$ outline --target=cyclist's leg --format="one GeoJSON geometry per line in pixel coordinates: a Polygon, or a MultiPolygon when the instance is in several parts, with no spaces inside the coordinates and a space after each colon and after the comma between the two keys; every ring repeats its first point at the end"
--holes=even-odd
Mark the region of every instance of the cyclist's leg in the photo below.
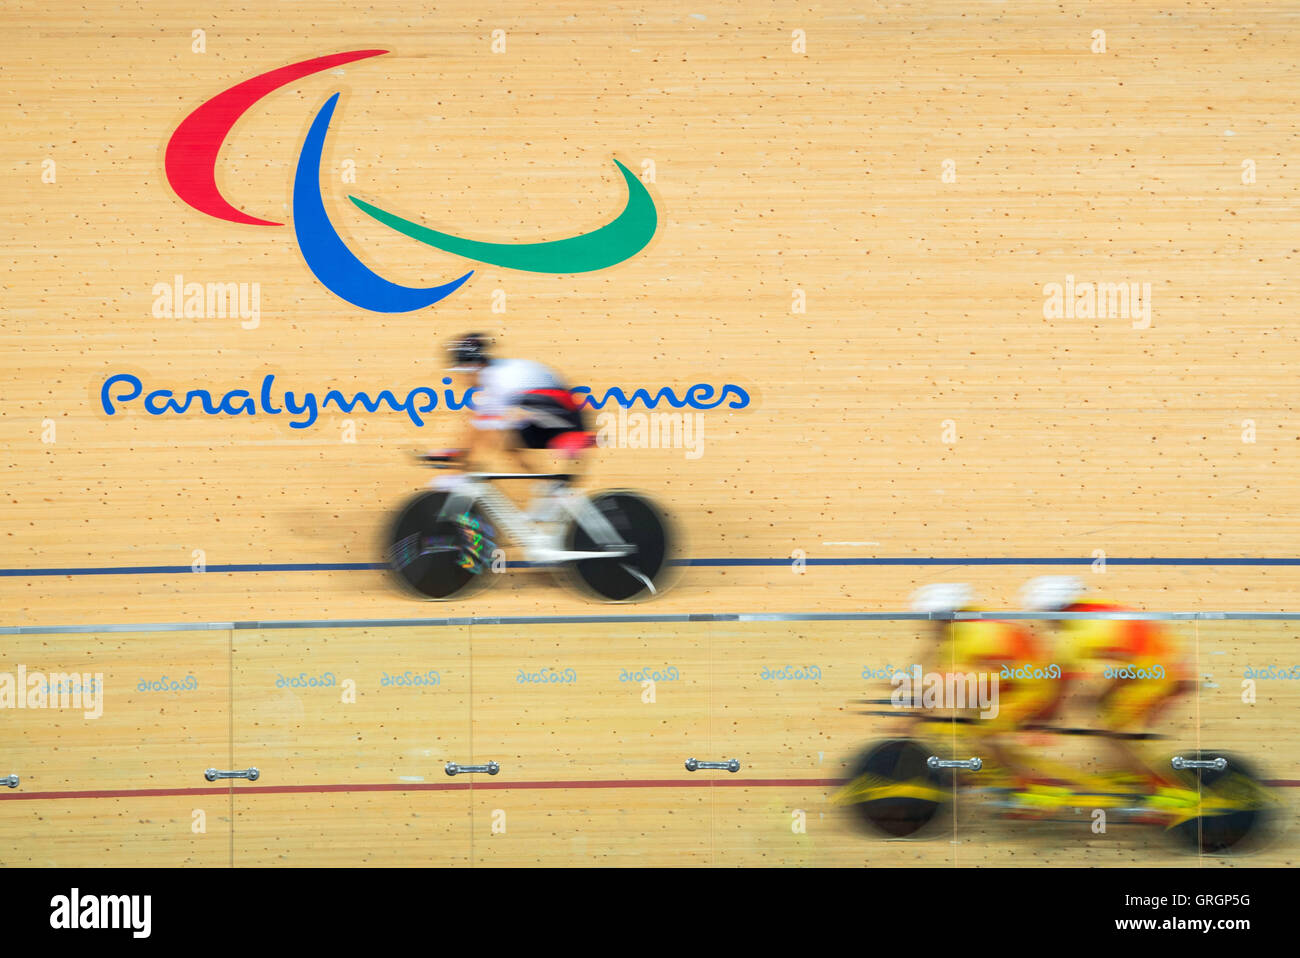
{"type": "Polygon", "coordinates": [[[998,713],[992,720],[978,721],[977,726],[983,728],[988,747],[998,761],[1008,772],[1014,786],[1023,787],[1043,779],[1042,763],[1023,742],[1022,731],[1043,711],[1055,693],[1044,680],[1026,679],[1001,684],[998,695],[998,713]]]}
{"type": "MultiPolygon", "coordinates": [[[[1137,724],[1139,729],[1148,731],[1157,726],[1170,707],[1184,696],[1194,691],[1196,683],[1180,678],[1155,681],[1138,714],[1137,724]]],[[[1135,747],[1135,754],[1152,772],[1153,782],[1168,784],[1172,781],[1167,769],[1151,761],[1149,757],[1135,747]]]]}
{"type": "MultiPolygon", "coordinates": [[[[1117,679],[1099,700],[1099,723],[1101,728],[1112,733],[1128,733],[1147,728],[1155,716],[1172,697],[1178,694],[1179,683],[1166,681],[1117,679]]],[[[1170,780],[1145,759],[1135,744],[1117,736],[1107,739],[1109,755],[1120,778],[1136,779],[1153,788],[1168,784],[1170,780]]]]}
{"type": "Polygon", "coordinates": [[[549,472],[563,474],[568,478],[545,481],[546,485],[537,494],[529,511],[535,520],[544,522],[558,521],[565,516],[564,499],[572,493],[582,453],[594,440],[585,430],[585,420],[580,410],[564,408],[553,396],[526,397],[520,409],[520,419],[515,435],[517,449],[543,450],[550,454],[549,472]]]}
{"type": "Polygon", "coordinates": [[[539,471],[528,452],[528,447],[519,442],[516,434],[512,442],[507,443],[506,452],[519,472],[534,473],[539,471]]]}
{"type": "MultiPolygon", "coordinates": [[[[508,453],[517,468],[522,472],[535,474],[561,471],[551,468],[552,462],[540,467],[537,458],[541,450],[545,450],[550,430],[524,419],[512,433],[508,445],[508,453]]],[[[561,480],[546,479],[529,482],[529,498],[525,510],[529,517],[536,522],[550,522],[559,518],[561,511],[557,504],[566,491],[566,483],[561,480]]]]}

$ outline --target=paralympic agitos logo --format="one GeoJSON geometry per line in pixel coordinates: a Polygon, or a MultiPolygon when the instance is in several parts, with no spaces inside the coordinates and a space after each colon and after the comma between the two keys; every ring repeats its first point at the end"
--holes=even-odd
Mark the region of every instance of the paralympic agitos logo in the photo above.
{"type": "MultiPolygon", "coordinates": [[[[468,280],[474,270],[438,287],[418,288],[399,285],[379,276],[348,248],[327,216],[320,188],[320,168],[325,140],[340,94],[335,92],[316,113],[300,150],[294,177],[292,204],[293,231],[307,266],[326,288],[353,305],[375,312],[407,312],[427,307],[448,296],[468,280]]],[[[482,263],[523,271],[554,274],[588,272],[612,266],[633,256],[647,245],[657,229],[657,212],[650,194],[626,166],[614,159],[629,192],[625,208],[616,218],[595,231],[559,240],[519,244],[482,242],[441,232],[349,195],[349,200],[363,212],[401,234],[438,249],[482,263]]],[[[240,117],[263,97],[296,80],[348,63],[386,54],[386,50],[360,50],[315,58],[276,69],[233,86],[199,106],[176,128],[165,150],[165,171],[169,183],[179,198],[198,211],[234,223],[273,227],[284,225],[253,216],[229,204],[216,185],[216,162],[224,140],[240,117]]]]}

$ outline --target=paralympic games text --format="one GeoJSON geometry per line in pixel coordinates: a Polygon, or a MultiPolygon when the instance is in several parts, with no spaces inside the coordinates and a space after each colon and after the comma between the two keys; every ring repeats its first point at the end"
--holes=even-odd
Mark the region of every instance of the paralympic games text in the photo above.
{"type": "MultiPolygon", "coordinates": [[[[291,428],[306,429],[317,421],[320,411],[332,406],[348,414],[359,404],[369,412],[377,412],[383,404],[393,411],[403,410],[417,427],[426,424],[421,414],[434,411],[439,405],[438,390],[424,386],[414,387],[400,400],[391,389],[381,390],[374,398],[363,390],[348,396],[338,388],[327,391],[322,400],[309,390],[298,396],[292,391],[275,389],[275,374],[264,375],[257,396],[244,389],[232,389],[217,397],[208,389],[189,389],[180,400],[172,389],[162,388],[145,393],[142,381],[132,374],[120,373],[107,377],[100,390],[101,407],[111,417],[138,398],[144,411],[153,416],[188,413],[196,402],[195,411],[207,416],[279,415],[285,412],[303,418],[289,422],[291,428]],[[276,399],[284,404],[277,408],[276,399]]],[[[619,387],[610,388],[598,399],[586,385],[570,390],[583,408],[603,409],[610,401],[627,410],[638,403],[654,410],[663,401],[673,408],[714,409],[726,402],[729,409],[746,409],[751,397],[741,386],[725,383],[719,391],[713,385],[700,383],[687,387],[680,398],[673,387],[663,386],[654,393],[639,387],[629,396],[619,387]]],[[[476,386],[458,397],[451,387],[442,390],[446,410],[474,409],[473,396],[476,386]]],[[[452,381],[445,377],[442,384],[449,387],[452,381]]]]}

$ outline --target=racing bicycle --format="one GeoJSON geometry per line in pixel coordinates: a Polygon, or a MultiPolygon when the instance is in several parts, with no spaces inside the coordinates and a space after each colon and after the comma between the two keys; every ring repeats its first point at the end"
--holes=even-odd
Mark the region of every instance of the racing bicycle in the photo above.
{"type": "MultiPolygon", "coordinates": [[[[1103,808],[1112,823],[1161,827],[1182,850],[1209,855],[1224,855],[1253,850],[1265,839],[1276,819],[1279,802],[1266,781],[1241,756],[1203,748],[1180,752],[1167,761],[1169,787],[1145,788],[1100,776],[1060,773],[1055,784],[1017,784],[1007,771],[979,758],[948,757],[955,749],[937,744],[953,737],[954,720],[933,718],[914,712],[910,717],[918,721],[915,734],[878,741],[868,746],[852,763],[848,779],[832,798],[833,804],[849,807],[866,830],[885,838],[920,838],[931,832],[960,795],[981,805],[987,814],[1003,820],[1078,823],[1080,813],[1103,808]]],[[[1038,732],[1146,739],[1161,737],[1152,734],[1038,727],[1038,732]]],[[[978,746],[968,740],[955,750],[978,751],[978,746]]]]}
{"type": "MultiPolygon", "coordinates": [[[[493,573],[520,566],[554,568],[564,580],[589,596],[608,602],[632,602],[656,597],[666,589],[674,561],[674,530],[664,513],[646,496],[627,490],[607,490],[589,495],[569,487],[571,475],[558,473],[506,473],[467,472],[457,481],[418,493],[403,506],[389,530],[387,563],[401,585],[421,598],[435,600],[463,598],[497,578],[493,573]],[[522,510],[494,485],[512,479],[563,483],[563,492],[539,503],[551,511],[545,516],[536,506],[522,510]],[[523,552],[523,562],[506,562],[503,542],[507,540],[523,552]]],[[[415,458],[435,468],[450,468],[459,461],[455,455],[423,455],[415,458]]]]}

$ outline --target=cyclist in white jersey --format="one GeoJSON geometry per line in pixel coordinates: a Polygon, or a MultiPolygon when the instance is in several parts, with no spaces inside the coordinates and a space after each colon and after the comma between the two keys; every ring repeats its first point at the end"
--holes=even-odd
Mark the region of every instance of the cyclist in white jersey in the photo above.
{"type": "MultiPolygon", "coordinates": [[[[552,369],[531,360],[494,358],[489,355],[489,341],[481,334],[469,334],[452,342],[448,347],[454,371],[473,375],[473,412],[461,449],[455,454],[462,463],[473,460],[474,454],[486,445],[496,444],[513,457],[524,472],[534,472],[522,450],[548,449],[575,463],[585,449],[595,446],[595,437],[588,427],[586,417],[569,390],[552,369]]],[[[539,500],[542,519],[555,512],[556,501],[567,491],[567,482],[554,482],[539,500]]],[[[439,486],[455,485],[445,480],[439,486]]]]}

